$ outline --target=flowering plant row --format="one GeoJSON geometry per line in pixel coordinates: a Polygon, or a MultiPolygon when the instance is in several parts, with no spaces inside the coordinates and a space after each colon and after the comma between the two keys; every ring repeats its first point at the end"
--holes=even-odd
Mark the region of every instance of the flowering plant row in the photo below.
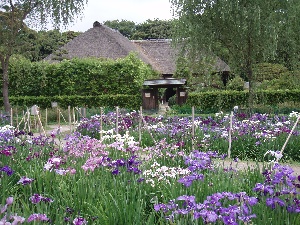
{"type": "MultiPolygon", "coordinates": [[[[122,114],[117,120],[114,113],[109,113],[100,117],[96,115],[89,119],[85,118],[79,123],[75,132],[62,137],[58,129],[45,136],[33,136],[25,131],[18,131],[8,125],[0,129],[0,184],[1,188],[0,199],[0,224],[104,224],[250,224],[297,224],[300,218],[300,200],[299,196],[300,177],[296,176],[292,168],[275,162],[265,164],[261,171],[260,167],[241,170],[225,163],[225,151],[218,151],[214,142],[227,141],[226,126],[229,116],[219,113],[213,118],[197,118],[192,125],[190,118],[143,117],[143,125],[139,124],[138,113],[132,112],[127,114],[122,114]],[[196,133],[194,137],[191,128],[196,125],[196,133]],[[139,142],[139,128],[142,132],[139,142]],[[63,142],[59,143],[63,137],[63,142]]],[[[246,142],[243,136],[249,131],[263,143],[279,137],[291,126],[297,113],[294,113],[284,119],[265,115],[256,115],[250,118],[242,118],[236,114],[233,131],[246,142]],[[265,126],[258,126],[261,120],[265,126]]],[[[267,151],[279,159],[283,156],[272,150],[267,151]]]]}

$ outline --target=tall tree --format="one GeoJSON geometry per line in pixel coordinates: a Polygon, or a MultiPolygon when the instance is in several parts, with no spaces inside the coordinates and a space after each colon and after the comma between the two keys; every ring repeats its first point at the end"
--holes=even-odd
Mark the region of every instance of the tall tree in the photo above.
{"type": "Polygon", "coordinates": [[[194,59],[205,58],[203,53],[215,53],[214,43],[220,43],[230,51],[230,66],[244,75],[249,82],[249,107],[253,106],[253,85],[254,77],[252,69],[255,62],[269,61],[275,57],[277,47],[278,39],[282,26],[287,26],[291,29],[294,29],[287,21],[283,21],[286,14],[293,13],[289,16],[295,16],[300,15],[299,11],[293,9],[297,4],[299,7],[300,2],[296,0],[274,0],[270,1],[262,0],[235,0],[231,1],[225,0],[171,0],[174,9],[178,17],[178,22],[175,28],[176,33],[174,39],[176,43],[183,43],[187,50],[189,57],[194,59]]]}
{"type": "Polygon", "coordinates": [[[1,0],[0,5],[0,59],[2,71],[2,91],[4,107],[6,112],[9,112],[10,108],[8,88],[9,82],[8,69],[10,57],[14,54],[22,52],[22,47],[26,38],[24,38],[27,28],[26,24],[29,24],[38,26],[42,26],[51,21],[57,28],[61,24],[66,25],[70,22],[74,21],[75,17],[76,16],[81,13],[87,0],[59,0],[61,1],[53,0],[1,0]]]}
{"type": "Polygon", "coordinates": [[[136,27],[135,23],[132,21],[124,20],[122,19],[121,21],[117,20],[109,20],[104,22],[104,26],[105,25],[109,27],[119,31],[122,35],[130,39],[135,31],[136,27]]]}
{"type": "Polygon", "coordinates": [[[173,21],[174,20],[161,20],[157,19],[151,20],[149,19],[144,22],[137,25],[136,27],[136,31],[133,36],[132,39],[138,40],[139,39],[144,39],[142,40],[149,39],[169,39],[172,37],[173,21]]]}

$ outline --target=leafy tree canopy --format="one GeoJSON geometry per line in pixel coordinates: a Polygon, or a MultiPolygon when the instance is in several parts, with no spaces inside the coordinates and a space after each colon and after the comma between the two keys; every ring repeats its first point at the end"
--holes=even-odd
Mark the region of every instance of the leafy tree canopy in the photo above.
{"type": "MultiPolygon", "coordinates": [[[[228,49],[229,55],[229,63],[232,69],[244,76],[249,82],[250,87],[249,104],[251,108],[253,101],[253,84],[254,79],[252,70],[254,63],[270,61],[276,58],[278,38],[284,27],[294,34],[295,20],[300,13],[300,1],[294,0],[274,0],[270,1],[260,0],[238,0],[234,1],[222,0],[172,0],[172,5],[178,17],[178,21],[175,26],[175,36],[174,40],[178,43],[183,44],[186,50],[185,54],[190,58],[192,63],[198,60],[206,59],[208,54],[219,55],[215,43],[220,43],[224,48],[228,49]]],[[[297,27],[300,26],[298,21],[297,27]]]]}
{"type": "Polygon", "coordinates": [[[27,41],[26,35],[28,31],[27,25],[44,27],[47,23],[51,22],[55,27],[59,28],[61,24],[66,25],[70,22],[74,21],[75,17],[81,13],[87,0],[59,0],[61,1],[53,0],[1,0],[0,5],[0,59],[3,76],[2,83],[3,81],[3,86],[2,91],[5,111],[9,113],[10,107],[8,96],[8,86],[9,82],[8,75],[8,69],[10,57],[16,53],[22,52],[22,49],[27,41]]]}

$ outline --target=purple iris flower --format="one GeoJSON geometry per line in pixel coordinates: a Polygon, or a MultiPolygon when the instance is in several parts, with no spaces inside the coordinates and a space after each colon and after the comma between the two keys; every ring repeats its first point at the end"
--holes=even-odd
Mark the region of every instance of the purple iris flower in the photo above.
{"type": "Polygon", "coordinates": [[[27,222],[38,221],[48,221],[51,219],[47,218],[48,217],[44,214],[39,214],[35,213],[31,215],[30,215],[27,220],[27,222]]]}
{"type": "Polygon", "coordinates": [[[222,218],[225,225],[238,225],[238,223],[236,221],[234,216],[223,216],[222,218]]]}
{"type": "Polygon", "coordinates": [[[82,225],[87,224],[87,221],[85,219],[81,217],[78,217],[74,219],[73,222],[74,225],[82,225]]]}
{"type": "Polygon", "coordinates": [[[21,176],[21,179],[16,183],[20,184],[25,185],[32,183],[34,180],[35,179],[25,177],[24,175],[22,178],[21,176]]]}
{"type": "Polygon", "coordinates": [[[52,199],[47,197],[42,197],[44,196],[37,194],[35,194],[28,199],[34,204],[36,204],[42,201],[45,202],[53,202],[53,201],[52,199]]]}
{"type": "Polygon", "coordinates": [[[5,165],[4,167],[0,167],[0,171],[6,172],[5,173],[9,176],[11,176],[14,172],[9,166],[5,165]]]}
{"type": "Polygon", "coordinates": [[[116,169],[112,171],[113,176],[114,175],[117,175],[121,172],[117,169],[116,169]]]}

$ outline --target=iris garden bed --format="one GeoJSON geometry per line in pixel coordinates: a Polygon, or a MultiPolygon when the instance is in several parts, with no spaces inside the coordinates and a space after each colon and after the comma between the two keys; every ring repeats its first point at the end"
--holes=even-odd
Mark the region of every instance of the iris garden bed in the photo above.
{"type": "Polygon", "coordinates": [[[31,224],[188,224],[298,224],[300,220],[300,177],[295,176],[291,167],[269,161],[275,156],[283,162],[299,161],[299,128],[295,129],[281,157],[279,153],[296,120],[298,113],[282,116],[271,116],[264,114],[254,114],[249,118],[242,114],[234,114],[232,122],[232,140],[231,157],[235,160],[251,160],[264,163],[263,170],[258,167],[239,170],[230,166],[221,166],[228,152],[229,115],[219,113],[210,117],[195,117],[193,127],[191,117],[159,117],[144,116],[143,120],[139,119],[139,112],[121,113],[117,119],[113,112],[101,116],[97,115],[82,119],[74,133],[61,137],[58,131],[54,131],[48,136],[31,136],[23,131],[17,131],[11,126],[2,126],[0,133],[1,146],[0,151],[0,224],[18,223],[31,224]],[[60,148],[56,138],[64,138],[64,147],[60,148]],[[267,150],[273,154],[266,154],[267,150]]]}

